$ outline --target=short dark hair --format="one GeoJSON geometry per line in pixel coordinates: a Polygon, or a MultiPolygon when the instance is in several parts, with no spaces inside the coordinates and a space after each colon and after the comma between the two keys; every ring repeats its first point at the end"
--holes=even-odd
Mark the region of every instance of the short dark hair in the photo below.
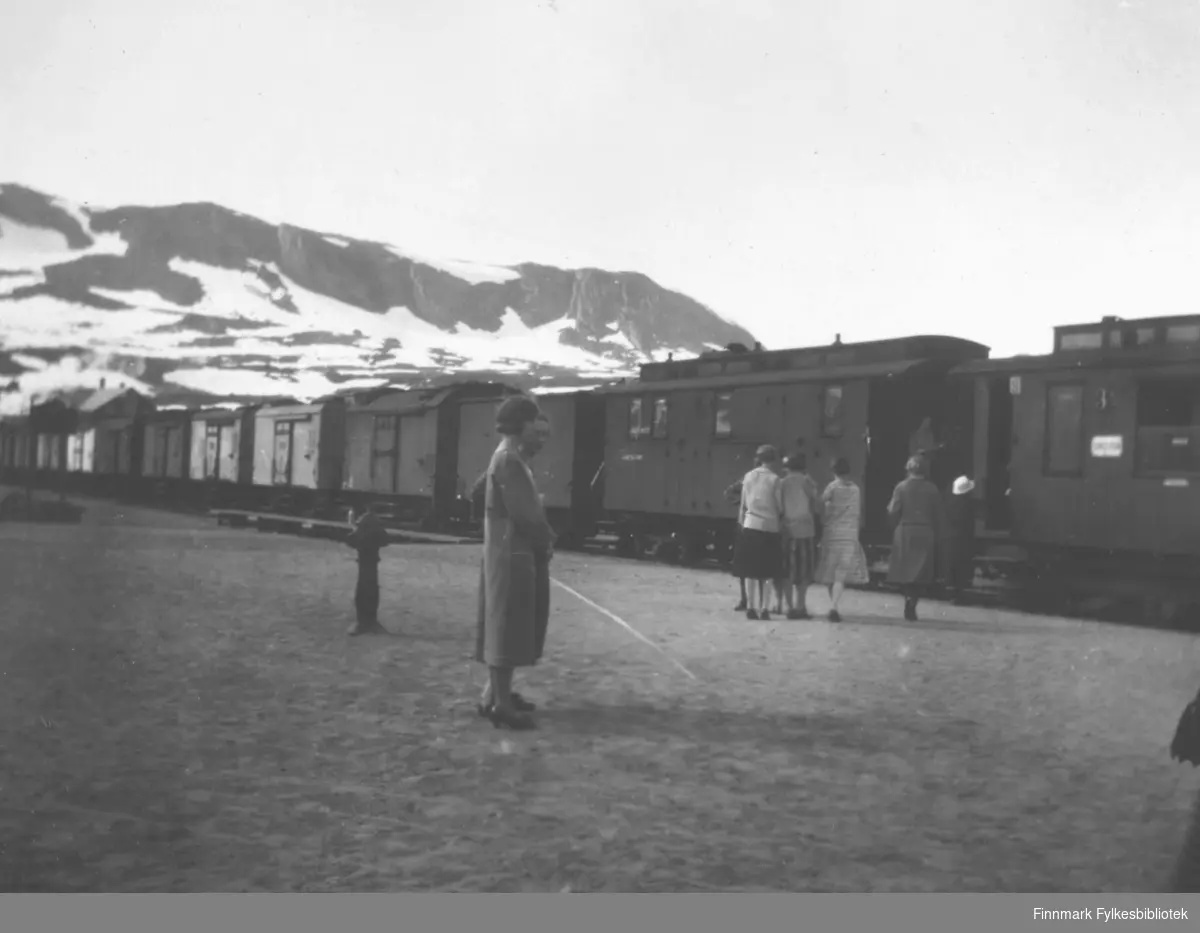
{"type": "Polygon", "coordinates": [[[804,471],[807,467],[807,456],[802,452],[792,454],[787,458],[786,465],[790,470],[804,471]]]}
{"type": "Polygon", "coordinates": [[[851,474],[851,467],[848,459],[844,457],[838,457],[834,464],[834,473],[838,476],[845,476],[851,474]]]}
{"type": "Polygon", "coordinates": [[[538,405],[531,398],[521,395],[516,395],[508,398],[502,403],[497,411],[496,420],[497,431],[502,435],[513,436],[520,434],[526,425],[535,421],[542,413],[538,405]]]}

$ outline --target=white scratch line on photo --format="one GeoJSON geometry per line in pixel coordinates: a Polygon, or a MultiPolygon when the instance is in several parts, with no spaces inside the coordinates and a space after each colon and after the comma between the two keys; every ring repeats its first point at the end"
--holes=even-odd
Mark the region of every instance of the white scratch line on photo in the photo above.
{"type": "Polygon", "coordinates": [[[662,647],[649,639],[620,617],[557,579],[551,577],[551,582],[618,624],[636,638],[660,653],[687,676],[693,680],[699,680],[694,674],[672,656],[662,647]]]}

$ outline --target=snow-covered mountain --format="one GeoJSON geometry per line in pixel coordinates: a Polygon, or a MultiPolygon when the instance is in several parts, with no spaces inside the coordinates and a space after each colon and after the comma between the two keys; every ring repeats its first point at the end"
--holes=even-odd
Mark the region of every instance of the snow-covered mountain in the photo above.
{"type": "Polygon", "coordinates": [[[437,260],[384,244],[271,223],[213,204],[95,209],[12,184],[0,186],[0,415],[23,411],[32,397],[106,385],[125,385],[157,396],[161,403],[190,403],[284,395],[309,399],[342,389],[383,384],[418,385],[462,377],[495,378],[526,386],[591,385],[634,373],[641,362],[754,341],[752,335],[686,296],[663,288],[642,274],[589,269],[567,270],[527,263],[512,267],[437,260]]]}

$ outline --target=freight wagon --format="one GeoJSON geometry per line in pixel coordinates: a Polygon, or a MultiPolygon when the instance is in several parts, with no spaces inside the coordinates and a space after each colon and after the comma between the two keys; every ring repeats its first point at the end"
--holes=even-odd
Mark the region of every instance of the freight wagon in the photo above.
{"type": "Polygon", "coordinates": [[[494,411],[500,400],[517,390],[501,384],[464,383],[440,388],[420,390],[382,389],[352,395],[347,401],[344,479],[341,502],[352,504],[373,502],[396,521],[418,523],[428,529],[443,528],[464,518],[463,496],[468,485],[462,470],[470,468],[464,456],[464,438],[471,439],[480,426],[473,421],[461,422],[462,411],[494,411]]]}
{"type": "MultiPolygon", "coordinates": [[[[563,392],[545,391],[531,393],[551,423],[551,433],[546,445],[530,465],[549,520],[559,537],[559,546],[563,548],[578,547],[598,533],[603,505],[604,426],[605,401],[594,392],[571,389],[563,392]]],[[[459,495],[466,495],[487,468],[500,439],[495,429],[498,400],[479,400],[463,404],[461,411],[461,429],[458,436],[458,458],[460,477],[464,482],[459,495]]]]}

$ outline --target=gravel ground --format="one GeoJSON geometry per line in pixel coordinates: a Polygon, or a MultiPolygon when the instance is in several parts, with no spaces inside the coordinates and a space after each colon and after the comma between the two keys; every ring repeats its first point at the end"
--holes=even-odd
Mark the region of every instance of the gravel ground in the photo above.
{"type": "Polygon", "coordinates": [[[351,551],[334,543],[219,528],[211,521],[92,502],[81,526],[0,524],[0,891],[267,891],[444,890],[515,891],[1138,891],[1163,889],[1180,845],[1198,778],[1166,756],[1177,715],[1197,688],[1195,636],[928,603],[918,624],[899,621],[899,597],[852,592],[842,605],[846,622],[749,622],[731,610],[737,586],[721,575],[569,554],[556,557],[555,577],[636,628],[656,649],[562,588],[556,588],[548,658],[519,676],[521,689],[541,706],[537,733],[497,732],[473,713],[484,672],[471,663],[478,551],[474,546],[396,545],[384,553],[382,619],[392,636],[348,639],[354,572],[351,551]]]}

